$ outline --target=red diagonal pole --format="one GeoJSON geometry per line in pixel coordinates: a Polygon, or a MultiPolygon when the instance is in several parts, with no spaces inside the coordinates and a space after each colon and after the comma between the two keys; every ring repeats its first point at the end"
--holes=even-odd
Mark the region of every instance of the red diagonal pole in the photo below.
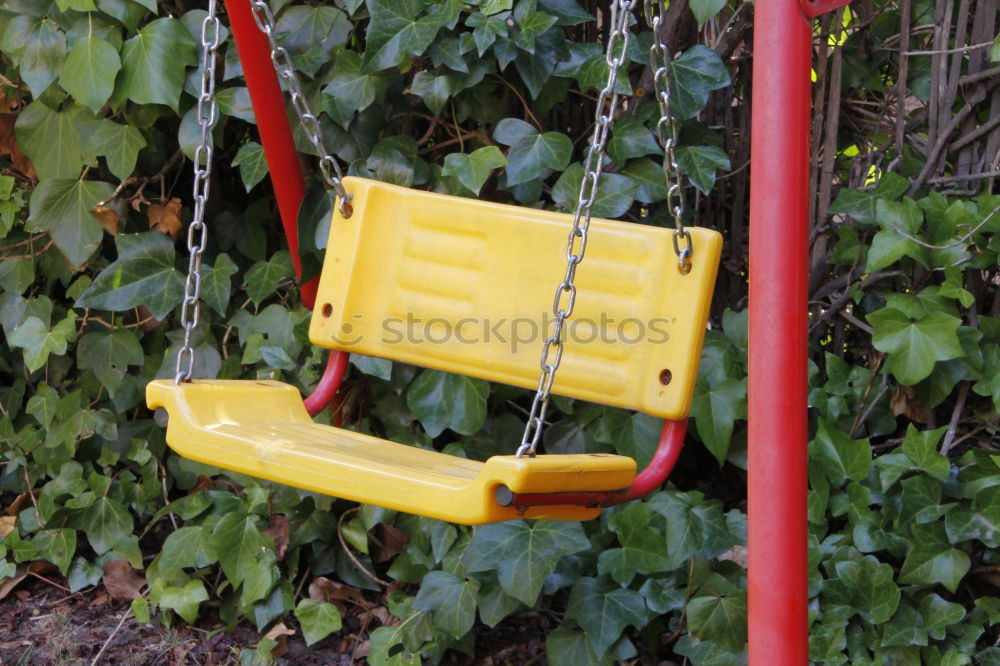
{"type": "Polygon", "coordinates": [[[751,145],[748,435],[749,659],[751,666],[804,666],[808,661],[807,588],[807,365],[808,190],[810,109],[811,23],[804,15],[797,0],[757,0],[755,5],[751,145]]]}
{"type": "MultiPolygon", "coordinates": [[[[278,79],[270,58],[270,49],[266,36],[257,28],[249,0],[225,0],[226,10],[238,51],[267,163],[290,253],[297,278],[301,278],[301,264],[299,255],[297,221],[298,211],[304,196],[305,183],[278,79]]],[[[313,279],[301,285],[300,290],[303,303],[311,309],[315,300],[317,281],[313,279]]]]}

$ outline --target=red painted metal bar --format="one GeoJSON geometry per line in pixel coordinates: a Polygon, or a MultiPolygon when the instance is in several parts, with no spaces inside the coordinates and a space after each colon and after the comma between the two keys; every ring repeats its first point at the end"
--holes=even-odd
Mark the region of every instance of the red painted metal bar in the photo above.
{"type": "Polygon", "coordinates": [[[652,459],[645,469],[635,477],[629,489],[625,491],[611,492],[551,493],[513,494],[511,504],[517,507],[552,505],[610,506],[643,497],[662,485],[674,467],[683,445],[687,423],[687,418],[680,420],[665,420],[659,443],[652,459]]]}
{"type": "MultiPolygon", "coordinates": [[[[251,5],[247,0],[224,0],[238,51],[277,201],[281,219],[297,277],[301,278],[297,225],[298,210],[304,196],[305,183],[279,83],[270,58],[270,50],[266,37],[258,28],[253,17],[251,5]]],[[[301,285],[300,292],[304,304],[311,309],[315,301],[317,281],[313,279],[301,285]]]]}
{"type": "MultiPolygon", "coordinates": [[[[304,197],[305,183],[287,114],[281,89],[270,58],[270,50],[266,36],[257,27],[250,3],[246,0],[224,0],[235,43],[237,47],[276,198],[283,227],[297,278],[301,278],[298,238],[298,211],[304,197]]],[[[308,410],[313,416],[330,403],[339,387],[347,366],[348,354],[332,351],[323,375],[315,391],[305,401],[308,410]]],[[[315,302],[318,280],[314,278],[300,285],[300,293],[304,304],[311,309],[315,302]]]]}
{"type": "Polygon", "coordinates": [[[311,395],[304,399],[305,406],[310,415],[314,416],[323,410],[326,406],[331,404],[340,385],[348,364],[349,354],[341,352],[333,352],[329,355],[326,368],[319,382],[311,395]]]}
{"type": "Polygon", "coordinates": [[[808,662],[807,567],[807,290],[808,193],[810,105],[811,27],[797,0],[757,0],[755,7],[750,208],[748,510],[749,533],[749,661],[752,666],[803,666],[808,662]]]}

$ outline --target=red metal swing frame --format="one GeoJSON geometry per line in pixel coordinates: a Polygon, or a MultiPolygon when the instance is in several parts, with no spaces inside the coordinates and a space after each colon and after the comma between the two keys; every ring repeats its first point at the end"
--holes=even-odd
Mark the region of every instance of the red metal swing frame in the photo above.
{"type": "MultiPolygon", "coordinates": [[[[848,4],[848,0],[756,0],[751,156],[748,438],[749,658],[752,665],[797,666],[808,663],[807,526],[807,317],[810,85],[812,18],[848,4]]],[[[298,207],[304,196],[304,180],[278,80],[273,69],[265,36],[257,28],[247,0],[224,0],[246,80],[296,274],[301,277],[297,224],[298,207]]],[[[580,496],[579,503],[609,505],[641,497],[661,485],[675,464],[685,435],[686,421],[666,421],[654,461],[638,476],[628,493],[580,496]]],[[[333,351],[317,389],[305,400],[308,411],[315,415],[333,401],[347,366],[348,354],[333,351]]],[[[316,297],[316,279],[301,284],[302,301],[311,308],[316,297]]],[[[538,503],[539,498],[521,495],[514,502],[538,503]]]]}

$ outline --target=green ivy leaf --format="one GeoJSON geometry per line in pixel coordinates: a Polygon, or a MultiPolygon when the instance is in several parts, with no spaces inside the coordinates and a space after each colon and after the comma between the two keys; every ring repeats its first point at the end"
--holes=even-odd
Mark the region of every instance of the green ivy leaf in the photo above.
{"type": "Polygon", "coordinates": [[[734,594],[722,597],[709,596],[697,597],[689,602],[687,608],[688,625],[693,635],[704,640],[714,641],[729,652],[743,652],[747,639],[747,593],[742,591],[734,594]]]}
{"type": "Polygon", "coordinates": [[[366,4],[370,15],[370,21],[366,34],[366,48],[362,67],[364,71],[369,72],[390,68],[404,63],[409,57],[422,55],[434,39],[442,25],[442,18],[438,15],[430,14],[421,16],[426,5],[425,0],[367,0],[366,4]]]}
{"type": "Polygon", "coordinates": [[[494,135],[497,140],[511,146],[507,159],[506,177],[508,186],[541,179],[553,171],[560,171],[566,168],[572,152],[572,142],[566,135],[559,132],[538,133],[534,128],[521,121],[511,122],[515,119],[504,119],[497,125],[494,135]]]}
{"type": "MultiPolygon", "coordinates": [[[[616,122],[613,134],[607,145],[607,152],[617,164],[624,165],[630,159],[651,154],[657,155],[662,154],[662,149],[653,133],[637,117],[625,117],[616,122]]],[[[663,180],[662,171],[660,171],[660,179],[663,180]]]]}
{"type": "Polygon", "coordinates": [[[147,145],[142,133],[133,126],[105,120],[98,124],[93,132],[87,140],[85,150],[90,154],[105,156],[110,171],[121,181],[127,180],[132,174],[135,167],[140,150],[147,145]]]}
{"type": "Polygon", "coordinates": [[[342,621],[340,613],[334,605],[326,602],[309,599],[302,599],[295,608],[294,613],[301,625],[306,643],[309,647],[332,633],[340,630],[342,626],[342,621]]]}
{"type": "Polygon", "coordinates": [[[655,529],[649,526],[653,515],[648,505],[641,503],[628,505],[609,518],[609,526],[617,535],[621,547],[608,549],[601,552],[598,561],[598,572],[603,575],[608,574],[620,585],[628,585],[636,574],[648,574],[667,569],[671,562],[666,553],[666,543],[662,534],[655,529]]]}
{"type": "Polygon", "coordinates": [[[486,400],[489,393],[489,383],[480,379],[434,370],[424,370],[411,385],[406,396],[407,405],[431,437],[436,437],[448,428],[460,434],[471,435],[479,431],[486,419],[486,400]]]}
{"type": "Polygon", "coordinates": [[[867,439],[855,440],[820,418],[815,438],[812,444],[811,451],[816,460],[820,462],[832,484],[836,487],[842,486],[848,479],[857,481],[866,478],[872,459],[871,447],[867,439]]]}
{"type": "Polygon", "coordinates": [[[629,624],[638,629],[646,625],[648,612],[643,598],[637,591],[620,587],[603,578],[582,577],[574,584],[570,594],[566,612],[567,617],[576,619],[585,632],[594,654],[603,656],[618,639],[629,624]]]}
{"type": "Polygon", "coordinates": [[[529,606],[533,606],[537,600],[546,577],[553,572],[563,555],[574,553],[590,547],[590,543],[579,524],[539,520],[532,523],[517,521],[492,524],[475,528],[471,541],[463,556],[463,560],[470,572],[489,571],[496,570],[500,584],[505,592],[529,606]]]}
{"type": "Polygon", "coordinates": [[[918,431],[912,424],[908,424],[903,443],[901,447],[902,451],[913,463],[917,467],[939,481],[946,481],[950,475],[951,466],[948,458],[937,451],[937,445],[947,429],[947,426],[927,431],[918,431]]]}
{"type": "Polygon", "coordinates": [[[596,655],[585,633],[564,628],[560,628],[549,633],[546,638],[546,658],[550,664],[564,664],[576,666],[609,666],[614,662],[610,657],[596,655]]]}
{"type": "Polygon", "coordinates": [[[707,194],[714,188],[716,180],[716,171],[721,170],[730,170],[731,164],[728,155],[720,148],[713,146],[685,146],[678,148],[677,159],[682,172],[687,174],[692,184],[696,186],[702,193],[707,194]]]}
{"type": "Polygon", "coordinates": [[[873,271],[891,265],[904,256],[908,256],[927,266],[925,250],[917,242],[902,235],[900,231],[914,238],[918,235],[924,219],[924,214],[916,202],[907,197],[901,202],[889,201],[885,199],[876,199],[875,216],[881,230],[873,237],[868,254],[867,271],[873,271]]]}
{"type": "MultiPolygon", "coordinates": [[[[72,106],[61,112],[54,111],[40,101],[35,101],[19,113],[15,126],[18,143],[25,154],[30,158],[42,183],[49,179],[77,179],[85,162],[83,151],[80,128],[89,117],[88,111],[79,106],[72,106]]],[[[92,187],[100,185],[94,181],[88,181],[87,186],[92,187]]],[[[103,199],[98,197],[92,204],[103,199]]]]}
{"type": "Polygon", "coordinates": [[[498,584],[494,584],[479,594],[478,607],[480,619],[483,623],[492,628],[509,615],[523,606],[521,602],[504,591],[498,584]]]}
{"type": "Polygon", "coordinates": [[[635,192],[635,198],[644,203],[654,203],[666,198],[668,191],[662,167],[649,159],[632,160],[627,167],[622,170],[622,174],[632,179],[638,186],[635,192]]]}
{"type": "Polygon", "coordinates": [[[961,347],[957,332],[962,320],[938,311],[933,312],[919,319],[913,318],[894,308],[887,307],[867,315],[868,322],[873,326],[872,343],[877,350],[888,353],[887,369],[904,385],[913,385],[930,375],[936,362],[962,357],[966,354],[961,347]]]}
{"type": "Polygon", "coordinates": [[[936,640],[941,640],[945,638],[948,628],[955,626],[965,618],[966,612],[961,604],[946,601],[937,594],[932,592],[926,596],[920,601],[919,610],[923,625],[930,636],[936,640]]]}
{"type": "Polygon", "coordinates": [[[464,580],[444,571],[432,571],[424,576],[412,607],[418,610],[433,611],[433,625],[457,639],[463,637],[472,629],[476,615],[476,600],[479,584],[473,580],[464,580]]]}
{"type": "Polygon", "coordinates": [[[45,179],[40,182],[32,193],[30,201],[29,229],[49,232],[55,244],[74,267],[81,267],[96,249],[103,235],[103,229],[91,212],[96,204],[110,196],[112,189],[111,184],[95,181],[82,181],[63,179],[45,179]]]}
{"type": "Polygon", "coordinates": [[[86,333],[80,340],[77,346],[77,363],[81,370],[90,369],[109,393],[113,397],[120,386],[129,366],[142,366],[144,362],[144,352],[134,331],[126,329],[117,329],[108,331],[86,333]]]}
{"type": "Polygon", "coordinates": [[[728,453],[736,420],[746,417],[746,404],[747,390],[745,380],[727,379],[714,386],[710,386],[707,380],[699,378],[697,382],[691,410],[697,432],[706,446],[720,464],[724,462],[728,453]]]}
{"type": "Polygon", "coordinates": [[[101,109],[108,101],[113,93],[116,76],[121,68],[121,61],[117,50],[109,42],[94,35],[90,35],[74,44],[63,66],[58,83],[81,104],[95,113],[99,113],[101,109]]]}
{"type": "Polygon", "coordinates": [[[294,269],[292,265],[290,253],[283,250],[277,252],[268,260],[255,263],[246,273],[244,277],[247,294],[257,307],[267,298],[273,295],[281,281],[294,276],[294,269]]]}
{"type": "Polygon", "coordinates": [[[48,529],[39,531],[32,540],[32,544],[37,550],[36,558],[52,562],[64,576],[68,573],[77,544],[77,530],[68,528],[48,529]]]}
{"type": "Polygon", "coordinates": [[[990,548],[1000,547],[1000,503],[996,502],[997,493],[993,491],[992,496],[995,502],[982,504],[981,508],[975,509],[960,507],[949,511],[945,516],[945,526],[949,541],[953,543],[959,543],[972,539],[977,539],[990,548]]]}
{"type": "Polygon", "coordinates": [[[477,194],[489,176],[492,170],[507,165],[507,160],[496,146],[487,146],[478,149],[469,154],[461,153],[452,153],[446,156],[442,173],[457,178],[462,185],[477,194]]]}
{"type": "Polygon", "coordinates": [[[332,6],[291,6],[286,8],[279,17],[275,31],[279,36],[279,41],[290,53],[297,69],[311,77],[316,75],[322,65],[328,62],[334,50],[347,42],[353,26],[342,11],[332,6]]]}
{"type": "Polygon", "coordinates": [[[25,363],[30,373],[44,366],[51,354],[59,356],[64,355],[69,341],[75,338],[76,334],[75,314],[71,310],[66,317],[50,329],[43,321],[33,316],[29,317],[15,329],[9,340],[10,344],[23,349],[25,363]]]}
{"type": "Polygon", "coordinates": [[[692,118],[700,112],[707,102],[710,92],[731,85],[728,70],[718,54],[706,46],[698,44],[690,48],[671,63],[672,111],[677,119],[682,120],[692,118]]]}
{"type": "Polygon", "coordinates": [[[393,136],[382,140],[372,150],[366,162],[366,166],[374,172],[376,178],[380,180],[405,187],[413,186],[415,179],[415,168],[418,160],[415,140],[408,136],[393,136]]]}
{"type": "Polygon", "coordinates": [[[861,613],[861,617],[873,624],[880,624],[889,620],[893,615],[899,605],[900,595],[899,589],[892,579],[892,567],[879,561],[869,554],[860,560],[840,562],[835,565],[837,576],[844,584],[850,595],[851,604],[861,613]]]}
{"type": "Polygon", "coordinates": [[[970,558],[965,552],[951,547],[948,541],[945,526],[939,523],[914,525],[913,530],[914,534],[913,545],[900,571],[899,581],[907,583],[924,584],[941,584],[954,593],[959,583],[971,566],[970,558]]]}
{"type": "Polygon", "coordinates": [[[699,28],[716,15],[726,4],[726,0],[691,0],[690,5],[692,12],[697,20],[699,28]]]}
{"type": "Polygon", "coordinates": [[[108,551],[124,538],[132,533],[134,524],[131,514],[119,503],[105,496],[99,498],[80,514],[77,525],[84,531],[92,548],[98,555],[102,555],[108,551]]]}
{"type": "Polygon", "coordinates": [[[174,246],[169,236],[159,232],[147,232],[136,234],[121,234],[115,238],[119,258],[102,271],[77,301],[78,306],[120,311],[128,310],[144,304],[157,319],[162,319],[183,300],[184,276],[175,267],[175,253],[174,246]]]}
{"type": "Polygon", "coordinates": [[[183,23],[173,18],[165,17],[153,21],[146,25],[133,37],[124,43],[122,54],[122,71],[112,101],[113,106],[119,107],[126,98],[140,104],[165,104],[178,113],[181,92],[184,84],[186,67],[198,64],[195,44],[183,23]]]}
{"type": "Polygon", "coordinates": [[[272,552],[273,544],[270,539],[264,536],[257,527],[252,516],[239,512],[225,514],[215,526],[211,535],[210,542],[218,555],[219,561],[226,576],[235,588],[256,574],[255,570],[262,568],[259,562],[262,552],[272,552]]]}
{"type": "Polygon", "coordinates": [[[165,588],[160,596],[159,603],[160,607],[173,610],[187,623],[192,624],[196,620],[200,603],[208,600],[209,596],[202,581],[198,579],[191,579],[182,586],[169,586],[165,588]]]}
{"type": "MultiPolygon", "coordinates": [[[[598,182],[597,195],[593,201],[592,214],[596,217],[617,218],[623,215],[631,207],[638,184],[628,177],[613,173],[602,173],[598,182]]],[[[552,190],[552,199],[567,211],[575,211],[583,178],[583,164],[574,163],[563,171],[552,190]]]]}
{"type": "Polygon", "coordinates": [[[361,56],[351,51],[342,51],[337,54],[331,77],[328,84],[323,88],[322,92],[335,100],[337,104],[342,106],[351,112],[364,110],[376,100],[378,90],[376,78],[362,70],[361,56]]]}
{"type": "Polygon", "coordinates": [[[45,91],[59,76],[59,72],[66,58],[67,44],[65,35],[55,22],[45,17],[22,14],[13,18],[7,26],[0,44],[0,49],[12,55],[18,65],[21,78],[28,86],[33,98],[39,98],[45,91]]]}
{"type": "Polygon", "coordinates": [[[157,560],[158,570],[162,577],[167,577],[189,567],[203,568],[217,561],[217,556],[205,534],[205,529],[201,526],[186,525],[168,535],[162,546],[157,560]]]}

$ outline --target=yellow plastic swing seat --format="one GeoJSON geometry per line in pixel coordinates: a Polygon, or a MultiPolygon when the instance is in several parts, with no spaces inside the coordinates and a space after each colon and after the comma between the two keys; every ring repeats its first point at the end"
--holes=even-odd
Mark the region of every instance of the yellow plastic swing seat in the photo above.
{"type": "MultiPolygon", "coordinates": [[[[354,214],[334,213],[309,337],[314,344],[530,388],[537,387],[542,345],[550,328],[553,292],[566,270],[566,243],[573,224],[572,215],[423,192],[359,178],[345,178],[354,214]]],[[[181,455],[216,466],[334,496],[460,523],[477,524],[525,517],[578,520],[596,517],[601,509],[567,505],[505,508],[495,495],[502,485],[515,494],[624,491],[636,473],[633,459],[606,455],[499,456],[480,463],[311,422],[296,388],[275,382],[218,380],[175,384],[158,380],[147,385],[147,404],[168,411],[167,443],[181,455]]],[[[663,418],[682,419],[689,412],[721,249],[721,235],[709,229],[689,228],[693,253],[690,271],[681,271],[672,230],[595,218],[591,223],[585,258],[575,274],[576,306],[567,328],[561,365],[552,389],[555,394],[641,411],[663,418]]]]}
{"type": "Polygon", "coordinates": [[[313,423],[295,386],[272,381],[200,380],[175,386],[171,380],[156,380],[147,385],[147,402],[150,408],[166,408],[168,415],[167,438],[172,448],[186,458],[312,491],[463,524],[473,525],[525,517],[583,521],[597,516],[601,509],[578,506],[529,507],[525,510],[502,506],[495,497],[501,485],[516,493],[539,493],[622,490],[629,487],[637,467],[630,457],[600,454],[546,455],[518,459],[513,456],[496,456],[483,463],[401,444],[339,428],[313,423]]]}

